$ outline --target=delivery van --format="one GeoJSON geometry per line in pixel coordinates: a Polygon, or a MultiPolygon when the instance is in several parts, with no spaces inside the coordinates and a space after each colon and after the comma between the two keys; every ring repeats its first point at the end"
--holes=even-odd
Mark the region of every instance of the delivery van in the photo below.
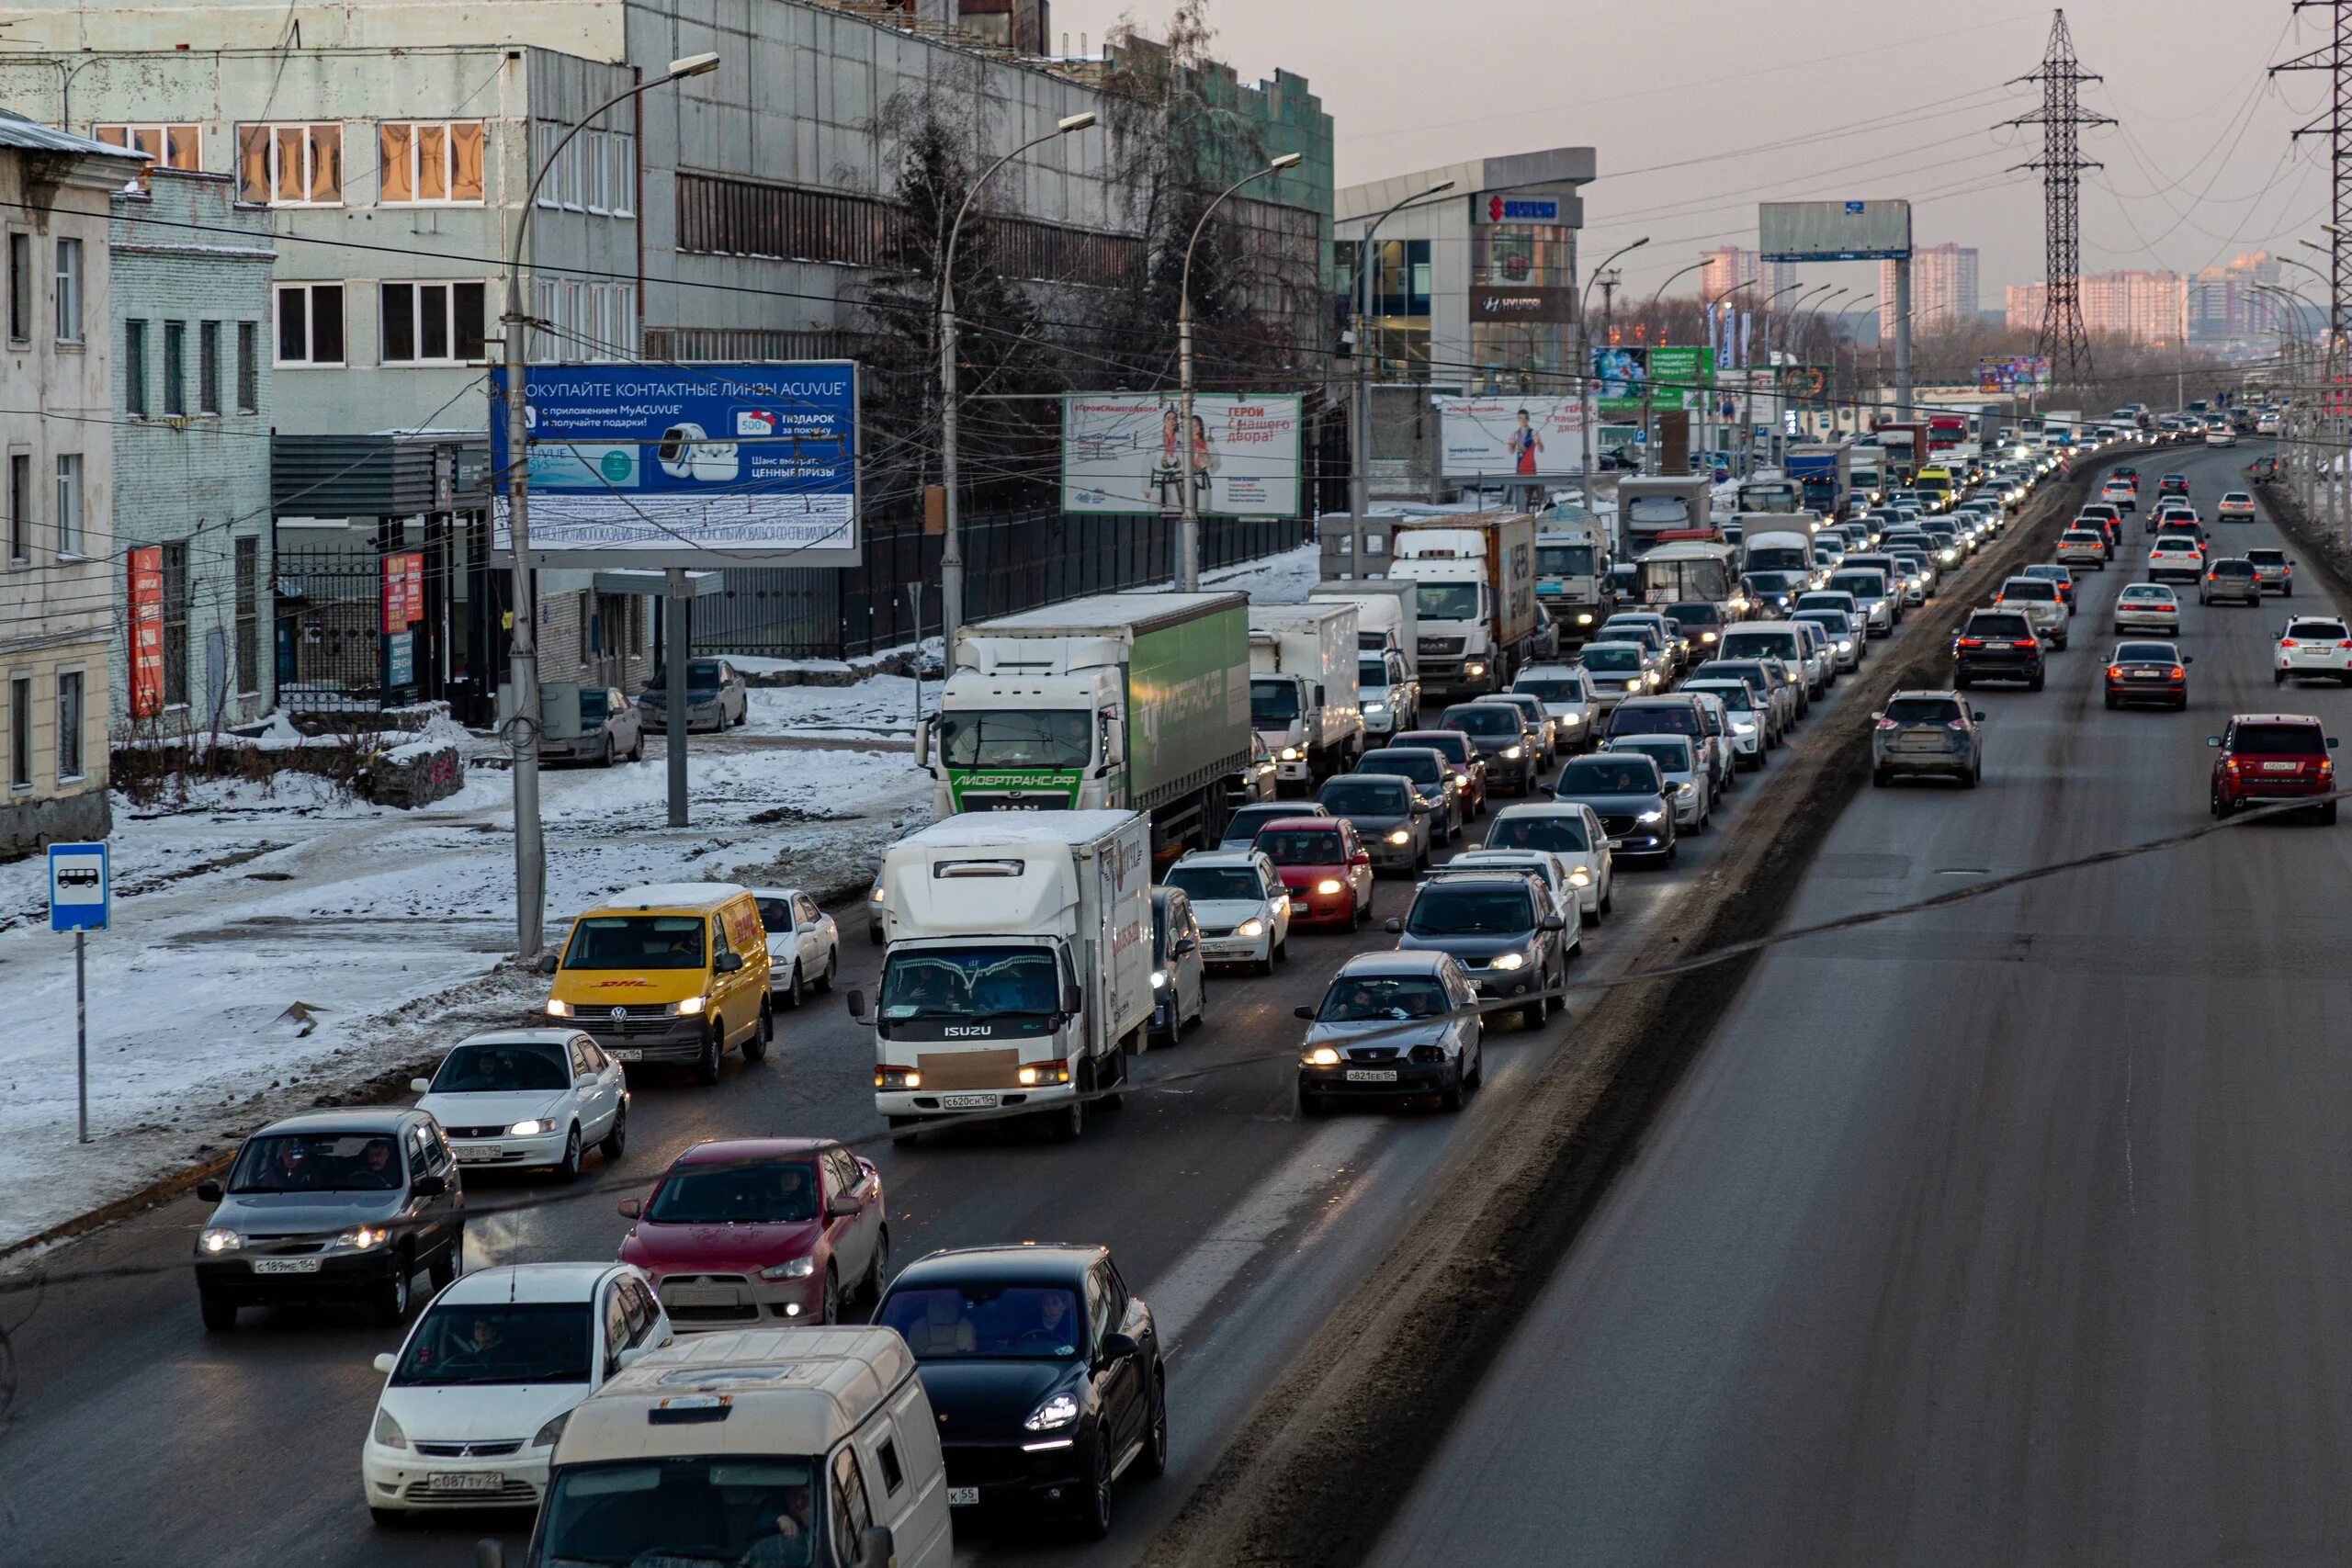
{"type": "MultiPolygon", "coordinates": [[[[526,1560],[529,1568],[583,1562],[769,1564],[804,1568],[947,1568],[954,1558],[947,1487],[937,1424],[906,1342],[891,1329],[862,1325],[749,1329],[701,1335],[656,1350],[615,1375],[571,1411],[558,1438],[526,1560]]],[[[497,1542],[479,1545],[477,1562],[504,1568],[497,1542]]]]}
{"type": "Polygon", "coordinates": [[[725,1052],[739,1048],[747,1063],[762,1060],[772,1038],[769,954],[755,897],[748,888],[729,884],[694,883],[642,886],[616,895],[576,919],[561,949],[541,957],[539,970],[552,978],[545,1014],[582,1029],[616,1060],[630,1067],[651,1064],[690,1065],[702,1083],[716,1084],[725,1052]]]}

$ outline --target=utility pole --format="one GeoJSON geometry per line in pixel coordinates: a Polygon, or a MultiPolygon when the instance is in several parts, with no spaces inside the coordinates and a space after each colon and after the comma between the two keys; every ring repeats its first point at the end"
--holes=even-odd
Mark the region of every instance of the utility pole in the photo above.
{"type": "Polygon", "coordinates": [[[2063,10],[2055,11],[2041,66],[2010,84],[2038,83],[2044,91],[2041,109],[2004,123],[2012,127],[2039,126],[2044,137],[2041,156],[2014,168],[2042,173],[2045,195],[2045,308],[2035,353],[2051,359],[2054,372],[2079,385],[2092,374],[2092,355],[2080,310],[2079,190],[2081,171],[2104,165],[2080,156],[2079,138],[2082,129],[2118,123],[2110,118],[2084,110],[2079,104],[2080,85],[2104,79],[2080,70],[2063,10]]]}

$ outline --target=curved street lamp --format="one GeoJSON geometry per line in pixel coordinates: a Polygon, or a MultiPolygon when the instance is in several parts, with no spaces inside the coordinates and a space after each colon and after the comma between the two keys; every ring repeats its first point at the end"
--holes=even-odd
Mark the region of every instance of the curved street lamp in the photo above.
{"type": "Polygon", "coordinates": [[[1644,236],[1613,251],[1594,269],[1578,296],[1576,318],[1577,329],[1577,362],[1567,384],[1573,388],[1577,402],[1583,446],[1580,497],[1586,518],[1593,516],[1594,425],[1598,417],[1597,407],[1588,410],[1585,405],[1591,372],[1590,343],[1588,321],[1589,293],[1618,258],[1650,243],[1650,236],[1644,236]]]}
{"type": "Polygon", "coordinates": [[[1374,218],[1359,243],[1354,290],[1357,305],[1355,323],[1355,404],[1351,446],[1351,513],[1361,519],[1368,505],[1368,453],[1371,425],[1368,406],[1368,333],[1374,248],[1379,228],[1390,217],[1405,208],[1453,190],[1456,182],[1449,177],[1398,201],[1374,218]]]}

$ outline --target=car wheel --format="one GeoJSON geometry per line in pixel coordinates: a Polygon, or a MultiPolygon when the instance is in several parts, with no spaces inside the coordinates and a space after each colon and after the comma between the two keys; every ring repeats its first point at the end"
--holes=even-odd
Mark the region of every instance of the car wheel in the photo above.
{"type": "Polygon", "coordinates": [[[607,769],[612,767],[616,759],[610,737],[606,735],[601,742],[596,764],[601,768],[607,769]]]}
{"type": "Polygon", "coordinates": [[[1254,973],[1262,976],[1270,976],[1274,972],[1275,961],[1275,949],[1270,938],[1265,956],[1251,961],[1251,968],[1254,973]]]}
{"type": "Polygon", "coordinates": [[[1522,1029],[1531,1030],[1540,1029],[1544,1021],[1546,1011],[1546,1003],[1539,998],[1532,1002],[1521,1006],[1518,1010],[1518,1017],[1522,1029]]]}
{"type": "Polygon", "coordinates": [[[392,1274],[390,1280],[379,1287],[375,1294],[376,1315],[382,1326],[398,1326],[406,1321],[411,1303],[410,1293],[413,1259],[404,1251],[395,1257],[391,1263],[392,1274]]]}
{"type": "Polygon", "coordinates": [[[897,1146],[910,1146],[918,1141],[920,1118],[905,1115],[890,1115],[886,1118],[891,1143],[897,1146]]]}
{"type": "Polygon", "coordinates": [[[829,993],[832,990],[834,977],[838,965],[838,951],[837,947],[829,954],[825,969],[816,981],[816,988],[821,993],[829,993]]]}
{"type": "Polygon", "coordinates": [[[2052,646],[2055,650],[2064,650],[2068,646],[2069,637],[2063,634],[2053,639],[2052,646]]]}
{"type": "Polygon", "coordinates": [[[608,1132],[599,1145],[600,1151],[608,1164],[619,1161],[626,1150],[628,1103],[624,1100],[617,1109],[608,1132]]]}
{"type": "MultiPolygon", "coordinates": [[[[1083,1133],[1086,1107],[1082,1099],[1074,1099],[1058,1111],[1049,1113],[1048,1125],[1050,1135],[1057,1141],[1076,1142],[1083,1133]]],[[[1091,1068],[1082,1066],[1076,1085],[1078,1095],[1082,1096],[1091,1090],[1092,1080],[1091,1068]]]]}
{"type": "Polygon", "coordinates": [[[403,1528],[408,1521],[404,1511],[370,1506],[368,1509],[372,1523],[380,1528],[395,1529],[403,1528]]]}
{"type": "Polygon", "coordinates": [[[877,1304],[887,1283],[889,1243],[888,1230],[886,1224],[877,1231],[876,1245],[865,1279],[860,1289],[860,1296],[869,1307],[877,1304]]]}
{"type": "Polygon", "coordinates": [[[643,760],[644,747],[642,732],[641,731],[634,741],[628,760],[633,763],[639,762],[643,760]]]}
{"type": "Polygon", "coordinates": [[[2104,705],[2107,709],[2112,711],[2119,707],[2119,699],[2114,694],[2109,693],[2105,695],[2104,705]]]}
{"type": "Polygon", "coordinates": [[[796,1010],[801,1008],[806,998],[802,973],[797,958],[790,970],[787,987],[784,998],[784,1004],[787,1009],[796,1010]]]}
{"type": "Polygon", "coordinates": [[[1088,1539],[1101,1540],[1110,1536],[1112,1521],[1112,1482],[1109,1455],[1098,1427],[1092,1445],[1091,1480],[1082,1505],[1084,1510],[1080,1520],[1081,1533],[1088,1539]]]}
{"type": "Polygon", "coordinates": [[[199,1290],[199,1307],[202,1325],[209,1332],[229,1332],[236,1329],[240,1309],[239,1303],[217,1292],[199,1290]]]}
{"type": "Polygon", "coordinates": [[[2336,822],[2338,803],[2332,799],[2323,804],[2319,811],[2319,822],[2323,825],[2333,825],[2336,822]]]}
{"type": "Polygon", "coordinates": [[[1874,767],[1871,773],[1871,784],[1873,787],[1883,787],[1889,783],[1891,776],[1890,771],[1883,767],[1874,767]]]}
{"type": "Polygon", "coordinates": [[[1458,1066],[1455,1079],[1439,1093],[1440,1108],[1450,1113],[1461,1111],[1464,1102],[1464,1085],[1461,1075],[1462,1070],[1458,1066]]]}
{"type": "Polygon", "coordinates": [[[837,1269],[829,1261],[824,1276],[818,1319],[820,1325],[831,1325],[840,1322],[840,1293],[837,1269]]]}
{"type": "Polygon", "coordinates": [[[724,1037],[722,1021],[715,1017],[706,1028],[702,1053],[695,1063],[695,1077],[697,1082],[707,1087],[719,1082],[724,1037]]]}
{"type": "Polygon", "coordinates": [[[774,1034],[773,1010],[767,999],[763,998],[761,1004],[759,1018],[755,1030],[741,1048],[746,1062],[756,1063],[764,1059],[774,1034]]]}
{"type": "Polygon", "coordinates": [[[868,926],[868,938],[870,945],[878,947],[884,945],[885,938],[883,931],[877,922],[868,926]]]}
{"type": "Polygon", "coordinates": [[[1601,896],[1598,907],[1600,914],[1606,916],[1613,911],[1613,881],[1611,888],[1601,896]]]}
{"type": "Polygon", "coordinates": [[[580,1128],[575,1122],[568,1132],[566,1145],[555,1172],[560,1179],[566,1182],[577,1181],[582,1172],[582,1141],[580,1128]]]}
{"type": "Polygon", "coordinates": [[[2274,670],[2274,685],[2283,685],[2287,678],[2287,674],[2284,669],[2274,670]]]}
{"type": "Polygon", "coordinates": [[[1288,959],[1286,934],[1283,939],[1277,942],[1273,949],[1273,956],[1276,963],[1286,964],[1288,959]]]}
{"type": "Polygon", "coordinates": [[[2045,686],[2045,674],[2038,670],[2031,677],[2028,683],[2028,689],[2036,693],[2043,690],[2045,686]]]}
{"type": "Polygon", "coordinates": [[[1580,908],[1579,917],[1581,926],[1587,929],[1598,927],[1600,922],[1600,908],[1597,906],[1589,908],[1580,908]]]}
{"type": "Polygon", "coordinates": [[[1315,1119],[1329,1115],[1329,1104],[1324,1097],[1311,1093],[1302,1088],[1298,1092],[1298,1110],[1301,1119],[1315,1119]]]}
{"type": "Polygon", "coordinates": [[[463,1271],[463,1234],[461,1226],[458,1234],[437,1258],[426,1266],[428,1280],[436,1292],[454,1282],[463,1271]]]}
{"type": "Polygon", "coordinates": [[[1981,765],[1972,765],[1971,771],[1962,778],[1963,788],[1975,789],[1981,782],[1981,765]]]}
{"type": "Polygon", "coordinates": [[[1169,1445],[1164,1369],[1156,1366],[1152,1371],[1149,1401],[1147,1407],[1146,1430],[1144,1447],[1135,1461],[1134,1471],[1145,1479],[1158,1478],[1166,1472],[1169,1445]]]}

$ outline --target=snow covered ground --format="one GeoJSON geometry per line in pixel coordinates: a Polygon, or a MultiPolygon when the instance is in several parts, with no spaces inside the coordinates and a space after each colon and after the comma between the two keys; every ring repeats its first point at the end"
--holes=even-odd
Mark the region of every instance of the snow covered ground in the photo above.
{"type": "Polygon", "coordinates": [[[1243,564],[1203,572],[1203,588],[1247,591],[1254,602],[1273,604],[1304,602],[1319,577],[1319,546],[1311,542],[1276,555],[1243,564]]]}
{"type": "MultiPolygon", "coordinates": [[[[46,930],[46,864],[39,858],[0,867],[0,984],[11,1004],[0,1020],[0,1247],[37,1233],[226,1149],[258,1122],[326,1099],[354,1097],[472,1030],[527,1019],[544,982],[513,964],[513,844],[506,771],[476,765],[458,795],[416,813],[359,804],[309,775],[283,774],[272,787],[209,783],[167,807],[116,803],[114,926],[88,939],[91,1145],[75,1144],[74,974],[71,939],[46,930]]],[[[640,882],[709,879],[791,882],[827,890],[864,881],[885,843],[929,818],[929,784],[904,750],[698,739],[689,772],[695,826],[668,829],[660,757],[607,771],[555,769],[542,774],[548,867],[548,931],[599,897],[640,882]]],[[[837,707],[860,689],[831,690],[837,707]]]]}

